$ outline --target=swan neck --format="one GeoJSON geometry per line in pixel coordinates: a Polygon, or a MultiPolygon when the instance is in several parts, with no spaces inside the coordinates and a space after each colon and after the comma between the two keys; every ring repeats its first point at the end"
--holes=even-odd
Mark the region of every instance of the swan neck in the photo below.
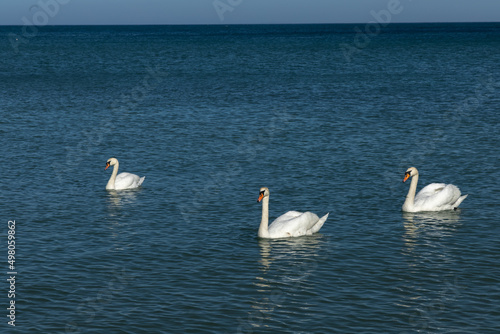
{"type": "Polygon", "coordinates": [[[118,171],[119,165],[118,161],[113,167],[113,171],[109,180],[106,186],[106,189],[115,189],[115,182],[118,171]]]}
{"type": "Polygon", "coordinates": [[[266,238],[269,237],[268,226],[268,222],[269,202],[269,197],[265,197],[262,201],[262,214],[261,223],[258,232],[258,236],[262,238],[266,238]]]}
{"type": "Polygon", "coordinates": [[[415,194],[416,192],[418,180],[419,177],[418,174],[414,176],[413,175],[411,182],[409,190],[403,207],[406,208],[412,208],[414,205],[415,194]]]}

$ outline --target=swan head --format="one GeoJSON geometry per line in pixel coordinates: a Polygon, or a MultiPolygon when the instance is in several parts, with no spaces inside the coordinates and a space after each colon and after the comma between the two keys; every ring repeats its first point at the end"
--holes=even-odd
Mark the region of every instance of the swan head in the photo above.
{"type": "Polygon", "coordinates": [[[118,162],[119,161],[115,158],[111,158],[107,160],[105,170],[111,166],[113,166],[117,164],[118,162]]]}
{"type": "Polygon", "coordinates": [[[404,182],[406,181],[411,177],[418,175],[418,170],[414,167],[409,167],[405,173],[405,175],[403,181],[404,182]]]}
{"type": "Polygon", "coordinates": [[[260,191],[259,196],[257,202],[261,202],[265,197],[269,197],[269,189],[267,187],[264,187],[260,188],[260,191]]]}

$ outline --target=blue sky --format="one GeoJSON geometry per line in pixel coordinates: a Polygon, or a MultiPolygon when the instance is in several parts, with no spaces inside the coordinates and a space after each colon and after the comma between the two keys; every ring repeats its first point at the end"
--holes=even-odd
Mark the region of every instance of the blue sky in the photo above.
{"type": "Polygon", "coordinates": [[[474,22],[479,21],[500,22],[500,0],[0,0],[0,25],[22,25],[31,23],[37,25],[78,24],[235,24],[258,23],[363,23],[379,20],[386,20],[391,23],[398,22],[474,22]]]}

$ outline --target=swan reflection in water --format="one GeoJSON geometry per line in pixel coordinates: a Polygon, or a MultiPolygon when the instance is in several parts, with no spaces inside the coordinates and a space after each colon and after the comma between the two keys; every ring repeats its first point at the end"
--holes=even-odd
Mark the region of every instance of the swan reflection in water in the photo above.
{"type": "Polygon", "coordinates": [[[310,236],[305,236],[294,238],[293,237],[289,238],[273,239],[259,238],[258,242],[260,247],[261,263],[263,266],[262,270],[266,272],[270,267],[273,262],[281,260],[291,260],[289,259],[304,261],[310,259],[314,260],[314,257],[317,256],[318,248],[324,243],[326,238],[320,234],[315,234],[310,236]]]}
{"type": "Polygon", "coordinates": [[[136,189],[120,190],[122,191],[108,190],[107,192],[108,208],[113,210],[120,209],[124,206],[128,204],[135,203],[137,199],[137,195],[143,188],[134,188],[136,189]]]}
{"type": "Polygon", "coordinates": [[[111,190],[106,191],[106,195],[108,216],[106,220],[107,224],[106,225],[111,237],[110,251],[123,252],[134,247],[133,243],[127,241],[123,232],[127,227],[123,225],[129,225],[129,222],[124,221],[121,217],[123,212],[137,201],[137,196],[142,189],[140,188],[134,189],[117,191],[111,190]]]}
{"type": "Polygon", "coordinates": [[[457,292],[459,288],[457,275],[447,269],[455,266],[455,256],[453,256],[454,241],[452,240],[461,225],[460,210],[454,211],[408,213],[402,214],[404,230],[402,237],[404,244],[402,252],[407,268],[398,272],[399,285],[398,289],[400,293],[398,305],[403,308],[409,324],[416,329],[436,330],[440,328],[439,316],[450,310],[457,298],[457,292]]]}
{"type": "Polygon", "coordinates": [[[424,241],[427,243],[434,238],[441,238],[451,236],[461,224],[460,221],[460,208],[456,211],[424,212],[415,213],[403,212],[402,216],[404,220],[403,222],[404,230],[403,239],[405,243],[406,253],[411,253],[418,243],[424,241]]]}
{"type": "Polygon", "coordinates": [[[403,212],[403,224],[405,231],[403,238],[406,242],[414,243],[420,238],[425,236],[432,237],[444,237],[449,236],[454,232],[460,224],[460,210],[455,211],[425,212],[414,213],[403,212]]]}
{"type": "MultiPolygon", "coordinates": [[[[266,327],[266,322],[270,320],[275,309],[281,307],[299,291],[304,292],[304,290],[312,289],[309,282],[310,278],[318,268],[318,256],[323,255],[321,250],[326,244],[326,238],[320,234],[295,238],[271,239],[260,238],[258,242],[260,249],[260,272],[254,280],[255,294],[251,304],[251,309],[245,322],[241,324],[241,331],[254,329],[260,327],[266,327]]],[[[301,306],[305,311],[308,305],[306,301],[301,306]]]]}

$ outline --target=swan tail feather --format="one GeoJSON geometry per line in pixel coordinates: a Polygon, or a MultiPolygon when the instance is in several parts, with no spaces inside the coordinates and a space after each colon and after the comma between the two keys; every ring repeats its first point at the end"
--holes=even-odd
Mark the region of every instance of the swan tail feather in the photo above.
{"type": "Polygon", "coordinates": [[[317,233],[321,228],[327,219],[329,215],[329,213],[327,213],[327,214],[320,218],[317,223],[313,226],[312,227],[310,230],[312,234],[315,233],[317,233]]]}
{"type": "Polygon", "coordinates": [[[142,185],[143,182],[145,178],[145,176],[143,176],[143,178],[142,176],[138,182],[138,186],[142,185]]]}
{"type": "Polygon", "coordinates": [[[460,204],[467,198],[468,194],[465,195],[461,196],[460,196],[457,201],[453,204],[454,209],[457,209],[460,204]]]}

